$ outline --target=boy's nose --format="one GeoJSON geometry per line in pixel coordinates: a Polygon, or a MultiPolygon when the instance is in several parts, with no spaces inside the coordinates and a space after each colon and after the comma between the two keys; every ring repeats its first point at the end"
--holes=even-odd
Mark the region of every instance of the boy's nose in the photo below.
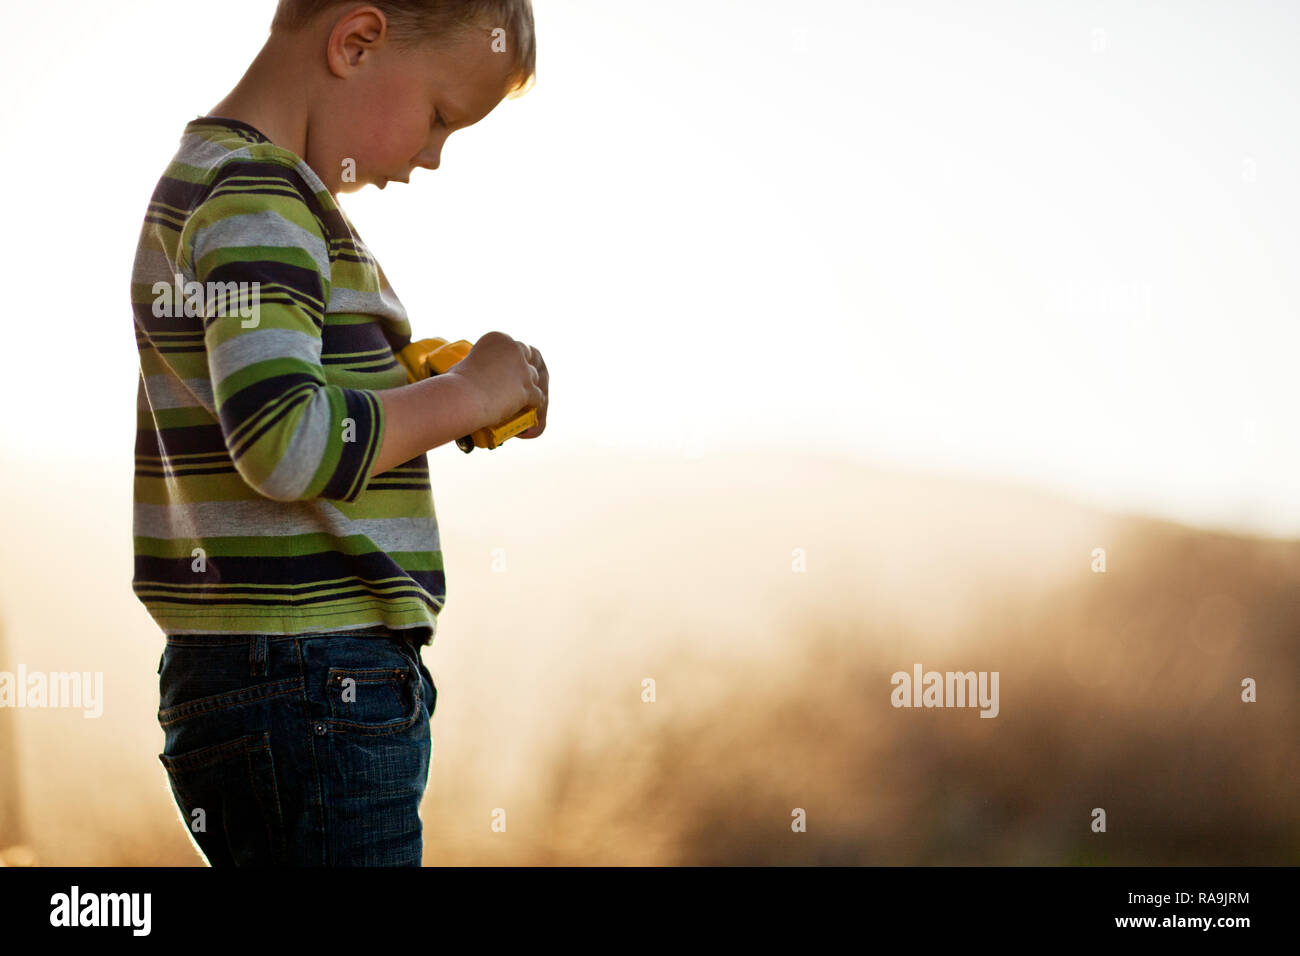
{"type": "Polygon", "coordinates": [[[416,154],[415,161],[417,167],[432,170],[436,170],[440,167],[442,139],[430,142],[426,142],[425,146],[416,154]]]}

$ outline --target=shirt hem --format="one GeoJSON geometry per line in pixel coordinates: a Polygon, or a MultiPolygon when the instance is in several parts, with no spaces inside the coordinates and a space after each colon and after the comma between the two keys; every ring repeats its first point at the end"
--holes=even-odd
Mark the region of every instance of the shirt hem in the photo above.
{"type": "Polygon", "coordinates": [[[393,631],[427,630],[422,643],[428,646],[436,634],[438,615],[420,602],[376,602],[367,606],[349,605],[332,609],[327,605],[319,609],[289,613],[268,614],[266,608],[216,607],[172,607],[144,602],[155,622],[166,635],[203,634],[237,634],[296,635],[354,631],[381,626],[393,631]],[[346,622],[339,620],[346,615],[346,622]]]}

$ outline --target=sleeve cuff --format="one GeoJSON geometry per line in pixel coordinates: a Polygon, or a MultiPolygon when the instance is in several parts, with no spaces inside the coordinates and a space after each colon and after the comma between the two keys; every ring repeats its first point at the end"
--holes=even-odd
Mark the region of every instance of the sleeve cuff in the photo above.
{"type": "Polygon", "coordinates": [[[318,497],[352,503],[361,495],[369,484],[371,470],[383,441],[386,419],[382,403],[372,390],[340,388],[338,401],[341,406],[327,453],[335,463],[332,472],[318,497]]]}

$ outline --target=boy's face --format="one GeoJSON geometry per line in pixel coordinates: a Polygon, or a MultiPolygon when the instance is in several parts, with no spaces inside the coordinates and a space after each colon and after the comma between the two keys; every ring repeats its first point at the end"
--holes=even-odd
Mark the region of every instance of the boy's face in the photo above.
{"type": "Polygon", "coordinates": [[[320,177],[332,191],[353,192],[369,182],[382,189],[390,181],[407,182],[414,168],[438,169],[443,144],[452,131],[474,124],[491,112],[504,96],[510,71],[510,56],[492,51],[489,31],[473,31],[441,49],[428,44],[403,51],[379,33],[377,20],[364,18],[340,18],[328,41],[327,52],[333,85],[326,113],[314,122],[307,160],[319,173],[333,171],[333,178],[320,177]],[[347,158],[355,162],[355,181],[346,181],[344,174],[347,158]]]}

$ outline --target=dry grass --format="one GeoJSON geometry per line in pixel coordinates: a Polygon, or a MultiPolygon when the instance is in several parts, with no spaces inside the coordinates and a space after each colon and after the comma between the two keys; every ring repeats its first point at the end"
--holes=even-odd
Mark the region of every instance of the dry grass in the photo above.
{"type": "MultiPolygon", "coordinates": [[[[594,460],[538,472],[522,494],[515,474],[459,472],[437,480],[452,594],[435,649],[425,652],[439,686],[434,768],[425,807],[427,863],[588,864],[1295,864],[1300,857],[1300,785],[1296,773],[1300,544],[1219,535],[1137,518],[1115,518],[1023,490],[891,475],[834,462],[771,463],[740,458],[621,466],[594,460]],[[889,675],[919,662],[927,669],[1000,672],[1000,716],[989,721],[972,710],[892,709],[889,675]],[[489,502],[507,493],[529,521],[495,520],[489,502]],[[1107,548],[1108,573],[1089,572],[1090,550],[1107,548]],[[1258,703],[1240,701],[1241,678],[1258,680],[1258,703]],[[492,548],[506,548],[508,573],[489,571],[492,548]],[[1106,808],[1108,832],[1090,832],[1092,808],[1106,808]],[[794,547],[808,553],[807,573],[790,572],[794,547]],[[493,809],[507,809],[506,833],[489,829],[493,809]],[[807,811],[807,833],[791,832],[793,809],[807,811]],[[656,702],[641,702],[644,677],[656,680],[656,702]],[[468,533],[457,514],[487,515],[468,533]]],[[[10,630],[30,666],[104,667],[114,706],[97,727],[67,714],[23,714],[17,737],[25,839],[45,863],[194,864],[155,756],[162,735],[151,722],[159,637],[131,599],[112,592],[95,634],[10,630]]],[[[5,590],[6,615],[24,595],[5,590]]]]}

